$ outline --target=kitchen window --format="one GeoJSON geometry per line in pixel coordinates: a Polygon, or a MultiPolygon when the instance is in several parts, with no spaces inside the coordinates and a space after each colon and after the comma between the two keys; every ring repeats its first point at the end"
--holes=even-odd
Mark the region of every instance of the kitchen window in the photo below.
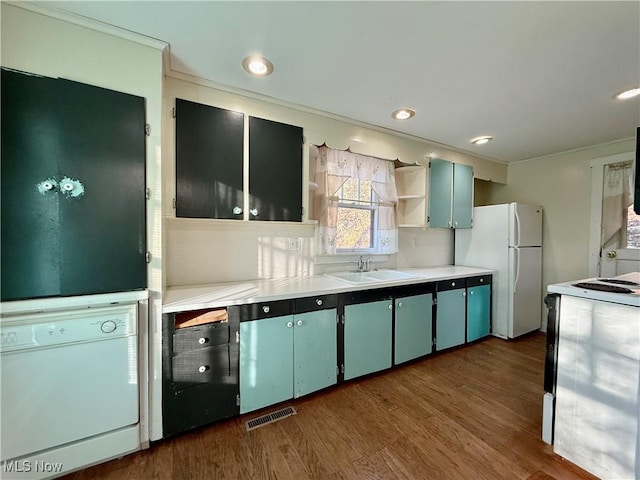
{"type": "Polygon", "coordinates": [[[318,253],[328,255],[357,253],[386,254],[397,252],[397,227],[395,211],[397,196],[393,162],[377,158],[329,148],[323,145],[319,147],[316,165],[316,182],[318,186],[314,200],[314,208],[319,222],[317,233],[318,253]]]}
{"type": "Polygon", "coordinates": [[[359,180],[355,178],[349,178],[340,189],[337,196],[338,202],[336,228],[336,250],[340,253],[356,252],[367,253],[375,252],[378,203],[378,199],[371,187],[371,180],[359,180]]]}

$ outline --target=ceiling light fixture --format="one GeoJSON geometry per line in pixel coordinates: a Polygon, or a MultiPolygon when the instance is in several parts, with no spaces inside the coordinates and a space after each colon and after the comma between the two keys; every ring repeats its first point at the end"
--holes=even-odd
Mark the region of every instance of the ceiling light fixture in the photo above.
{"type": "Polygon", "coordinates": [[[243,69],[249,73],[256,76],[263,77],[270,75],[273,71],[274,68],[272,63],[264,57],[258,56],[251,56],[243,58],[242,63],[243,69]]]}
{"type": "Polygon", "coordinates": [[[491,136],[482,136],[474,138],[470,142],[475,145],[480,145],[485,144],[492,140],[494,138],[491,136]]]}
{"type": "Polygon", "coordinates": [[[397,120],[405,120],[413,117],[417,113],[412,109],[408,108],[405,108],[394,111],[391,115],[392,117],[393,118],[397,120]]]}
{"type": "Polygon", "coordinates": [[[615,98],[623,100],[632,98],[637,96],[640,95],[640,87],[636,87],[616,94],[615,98]]]}

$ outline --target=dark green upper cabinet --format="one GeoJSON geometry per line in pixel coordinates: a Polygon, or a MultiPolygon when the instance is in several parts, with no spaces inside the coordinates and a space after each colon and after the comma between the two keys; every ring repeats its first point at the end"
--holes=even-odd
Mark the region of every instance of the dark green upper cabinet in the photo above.
{"type": "Polygon", "coordinates": [[[200,218],[243,219],[243,152],[244,114],[180,99],[176,99],[176,213],[178,217],[200,218]]]}
{"type": "Polygon", "coordinates": [[[2,300],[60,295],[59,272],[59,197],[57,193],[58,161],[60,154],[57,113],[56,80],[50,78],[28,75],[3,69],[1,79],[1,230],[1,282],[2,300]]]}
{"type": "Polygon", "coordinates": [[[430,227],[443,228],[472,228],[473,195],[473,168],[468,165],[454,163],[440,159],[432,159],[429,164],[429,206],[428,223],[430,227]]]}
{"type": "Polygon", "coordinates": [[[145,151],[145,106],[143,98],[69,81],[43,77],[2,69],[2,214],[1,237],[2,273],[1,296],[3,301],[31,298],[113,292],[146,288],[145,151]]]}
{"type": "Polygon", "coordinates": [[[258,118],[249,117],[249,219],[254,220],[291,221],[301,222],[302,218],[302,164],[303,128],[258,118]]]}

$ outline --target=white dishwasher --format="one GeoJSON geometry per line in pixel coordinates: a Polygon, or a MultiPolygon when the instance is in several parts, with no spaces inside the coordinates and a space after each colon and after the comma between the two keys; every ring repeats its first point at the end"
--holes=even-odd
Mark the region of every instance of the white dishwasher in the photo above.
{"type": "Polygon", "coordinates": [[[44,478],[58,475],[139,449],[139,412],[137,316],[137,303],[73,311],[20,315],[4,318],[0,327],[1,351],[1,462],[0,475],[4,478],[44,478]]]}

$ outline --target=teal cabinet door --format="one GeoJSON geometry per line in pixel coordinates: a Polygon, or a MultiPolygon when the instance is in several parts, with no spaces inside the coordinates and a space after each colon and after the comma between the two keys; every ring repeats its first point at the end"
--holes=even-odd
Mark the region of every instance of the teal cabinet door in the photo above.
{"type": "Polygon", "coordinates": [[[294,315],[294,396],[299,397],[337,383],[337,337],[336,308],[294,315]]]}
{"type": "Polygon", "coordinates": [[[473,195],[473,170],[471,166],[462,164],[454,164],[453,187],[453,228],[472,228],[473,195]]]}
{"type": "Polygon", "coordinates": [[[245,413],[292,398],[293,394],[293,331],[294,319],[292,315],[244,322],[240,322],[240,414],[245,413]]]}
{"type": "Polygon", "coordinates": [[[490,331],[490,316],[491,294],[491,285],[482,285],[468,288],[467,295],[467,341],[472,341],[489,335],[490,331]]]}
{"type": "Polygon", "coordinates": [[[379,301],[345,306],[344,341],[344,379],[347,380],[391,367],[392,359],[392,310],[393,306],[391,300],[383,300],[379,301]]]}
{"type": "Polygon", "coordinates": [[[465,343],[466,297],[466,288],[445,291],[437,293],[436,341],[436,349],[439,351],[465,343]]]}
{"type": "Polygon", "coordinates": [[[398,364],[426,355],[432,351],[432,293],[395,299],[395,348],[394,363],[398,364]]]}
{"type": "Polygon", "coordinates": [[[439,228],[450,228],[452,225],[452,208],[453,170],[453,165],[451,162],[439,159],[433,159],[430,161],[429,176],[429,226],[439,228]]]}

